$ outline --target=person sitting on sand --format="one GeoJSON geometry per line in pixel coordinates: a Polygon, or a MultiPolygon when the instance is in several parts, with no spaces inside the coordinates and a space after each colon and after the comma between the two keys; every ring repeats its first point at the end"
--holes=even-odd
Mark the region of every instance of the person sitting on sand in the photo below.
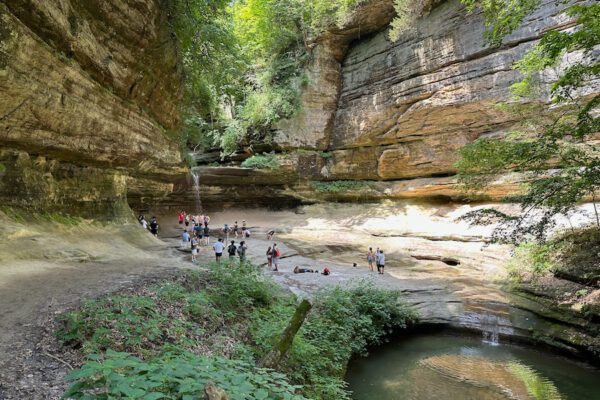
{"type": "Polygon", "coordinates": [[[297,266],[295,266],[293,270],[293,272],[297,274],[300,273],[318,273],[318,270],[314,270],[309,268],[301,268],[297,266]]]}
{"type": "Polygon", "coordinates": [[[273,237],[275,233],[275,230],[274,229],[270,229],[267,233],[267,240],[272,240],[273,237]]]}
{"type": "Polygon", "coordinates": [[[322,270],[322,275],[323,275],[327,276],[331,274],[331,272],[329,268],[328,267],[324,267],[323,272],[322,270]]]}

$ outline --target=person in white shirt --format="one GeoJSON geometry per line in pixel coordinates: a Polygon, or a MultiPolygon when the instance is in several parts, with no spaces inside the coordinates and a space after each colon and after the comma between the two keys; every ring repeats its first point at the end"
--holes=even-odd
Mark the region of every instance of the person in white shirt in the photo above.
{"type": "Polygon", "coordinates": [[[219,263],[225,246],[223,243],[223,239],[221,238],[219,238],[217,242],[213,245],[213,248],[215,252],[216,261],[219,263]]]}

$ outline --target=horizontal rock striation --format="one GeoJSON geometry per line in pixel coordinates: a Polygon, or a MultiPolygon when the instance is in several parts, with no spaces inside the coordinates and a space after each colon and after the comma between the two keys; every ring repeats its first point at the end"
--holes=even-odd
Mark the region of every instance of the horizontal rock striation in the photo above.
{"type": "Polygon", "coordinates": [[[176,44],[170,31],[167,16],[157,0],[131,2],[122,0],[59,1],[23,0],[6,0],[0,6],[0,146],[0,197],[4,204],[28,207],[41,211],[62,211],[93,216],[112,216],[127,210],[127,195],[140,196],[144,188],[134,183],[136,179],[157,183],[164,191],[172,186],[170,179],[183,173],[177,144],[166,133],[178,125],[177,104],[181,95],[181,73],[176,44]]]}
{"type": "MultiPolygon", "coordinates": [[[[369,180],[370,198],[422,198],[431,197],[466,198],[453,176],[460,148],[482,136],[501,136],[520,127],[529,105],[545,105],[550,101],[547,86],[543,87],[537,99],[520,100],[523,110],[517,114],[497,105],[504,102],[514,102],[509,87],[522,78],[513,66],[539,39],[541,34],[550,29],[570,29],[575,22],[563,13],[565,5],[549,0],[543,0],[538,10],[525,18],[522,24],[497,48],[486,46],[483,37],[484,27],[482,14],[476,12],[469,15],[458,0],[435,1],[428,6],[425,14],[394,43],[387,36],[387,26],[394,14],[391,0],[374,0],[360,6],[344,27],[332,29],[315,42],[308,71],[310,82],[303,95],[303,108],[295,118],[279,122],[275,140],[283,151],[283,158],[295,164],[296,174],[290,174],[290,184],[295,183],[301,196],[307,198],[306,182],[298,182],[298,178],[321,181],[352,180],[369,180]],[[306,161],[313,152],[309,168],[306,161]],[[327,158],[317,155],[327,151],[327,158]]],[[[505,179],[477,195],[497,200],[520,189],[522,176],[511,182],[505,179]]],[[[542,82],[549,82],[556,78],[556,71],[548,69],[539,75],[542,82]]],[[[600,82],[593,81],[586,89],[585,96],[600,92],[600,82]]],[[[357,197],[356,191],[349,191],[347,198],[357,197]]],[[[566,56],[563,62],[568,63],[571,56],[566,56]]]]}

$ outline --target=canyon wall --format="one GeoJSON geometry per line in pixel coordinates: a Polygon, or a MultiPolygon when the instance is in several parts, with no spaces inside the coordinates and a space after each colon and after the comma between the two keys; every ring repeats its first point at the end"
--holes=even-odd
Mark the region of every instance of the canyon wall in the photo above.
{"type": "MultiPolygon", "coordinates": [[[[345,26],[331,30],[316,42],[307,72],[310,82],[303,94],[303,107],[296,117],[278,124],[274,138],[281,153],[282,168],[276,172],[287,171],[289,178],[283,192],[304,199],[342,199],[416,198],[439,197],[457,199],[466,198],[453,176],[460,148],[482,136],[501,136],[520,127],[524,116],[497,106],[502,102],[515,102],[509,87],[522,79],[514,64],[538,41],[541,34],[550,29],[568,29],[574,26],[573,20],[563,14],[565,5],[546,0],[497,48],[486,46],[483,37],[484,27],[482,14],[478,12],[469,15],[458,0],[432,1],[423,16],[395,42],[388,38],[387,26],[394,16],[392,0],[375,0],[358,9],[345,26]],[[361,180],[364,184],[345,191],[317,193],[311,185],[311,181],[334,181],[338,180],[361,180]]],[[[488,199],[499,199],[519,189],[523,176],[508,173],[479,195],[488,199]]],[[[549,104],[547,86],[541,89],[538,99],[518,100],[523,104],[549,104]]],[[[555,70],[548,70],[539,75],[542,82],[549,82],[556,78],[555,70]]],[[[591,82],[587,93],[600,93],[600,82],[591,82]]],[[[220,182],[209,178],[207,184],[216,185],[220,182]]],[[[228,169],[220,169],[218,175],[226,175],[228,169]]],[[[575,54],[565,56],[565,64],[575,54]]],[[[215,177],[214,172],[206,171],[209,177],[215,177]]]]}
{"type": "Polygon", "coordinates": [[[174,179],[185,173],[176,143],[168,134],[179,123],[176,108],[182,92],[182,73],[174,37],[171,32],[168,17],[159,0],[139,1],[115,0],[57,1],[35,0],[3,0],[0,9],[0,204],[47,212],[64,212],[88,216],[112,218],[128,215],[128,203],[148,197],[164,196],[171,191],[174,179]]]}

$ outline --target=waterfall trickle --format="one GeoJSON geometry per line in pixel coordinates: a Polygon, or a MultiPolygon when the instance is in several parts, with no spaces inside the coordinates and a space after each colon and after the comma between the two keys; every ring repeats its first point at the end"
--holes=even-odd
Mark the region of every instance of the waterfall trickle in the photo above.
{"type": "Polygon", "coordinates": [[[498,316],[491,314],[487,314],[482,316],[481,321],[481,325],[483,336],[483,342],[495,346],[499,345],[499,336],[500,326],[498,316]]]}
{"type": "Polygon", "coordinates": [[[200,191],[200,177],[199,173],[193,170],[193,169],[189,171],[191,175],[193,180],[193,187],[195,203],[195,212],[199,214],[202,213],[202,207],[200,191]]]}

